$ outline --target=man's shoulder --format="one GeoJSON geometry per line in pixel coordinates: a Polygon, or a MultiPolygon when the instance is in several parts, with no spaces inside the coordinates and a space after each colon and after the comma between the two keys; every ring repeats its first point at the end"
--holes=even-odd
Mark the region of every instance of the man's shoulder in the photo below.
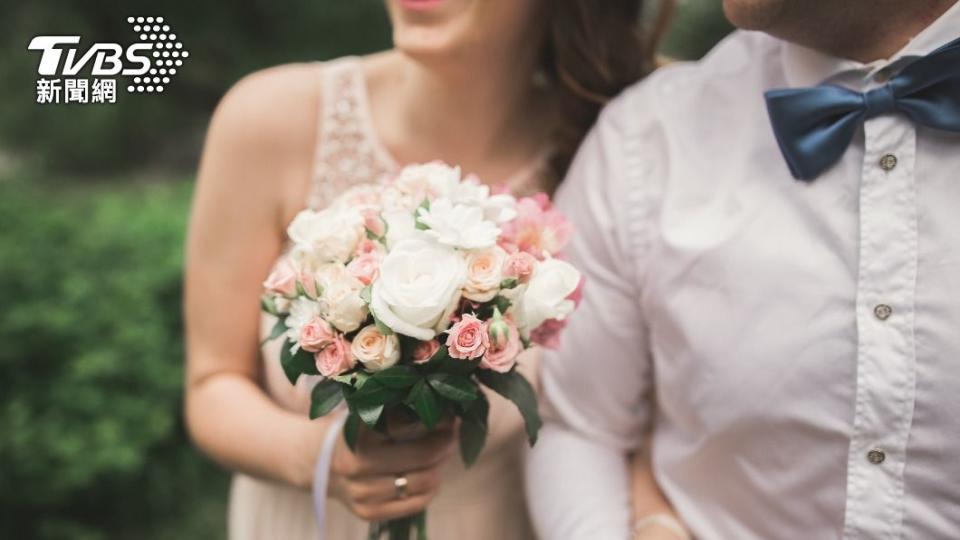
{"type": "Polygon", "coordinates": [[[762,100],[762,93],[771,83],[771,77],[779,72],[781,41],[760,32],[735,31],[712,49],[703,59],[693,62],[676,62],[662,67],[644,80],[629,87],[610,103],[605,112],[608,121],[627,121],[636,127],[648,122],[670,126],[690,123],[691,115],[709,116],[711,111],[721,112],[747,100],[762,100]]]}

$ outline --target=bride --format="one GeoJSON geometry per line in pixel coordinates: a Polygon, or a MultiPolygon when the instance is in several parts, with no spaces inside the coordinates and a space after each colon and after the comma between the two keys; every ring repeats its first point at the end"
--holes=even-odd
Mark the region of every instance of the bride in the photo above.
{"type": "MultiPolygon", "coordinates": [[[[651,71],[657,31],[639,33],[642,0],[387,0],[395,49],[365,57],[274,67],[246,77],[227,93],[212,118],[200,167],[188,239],[186,275],[187,363],[186,418],[196,445],[235,473],[230,499],[229,534],[232,539],[285,538],[366,538],[367,522],[414,514],[430,504],[428,529],[433,538],[484,539],[532,539],[523,496],[521,465],[525,443],[521,418],[511,404],[491,394],[490,432],[485,451],[471,469],[464,469],[453,448],[453,426],[412,441],[397,442],[364,432],[358,453],[349,452],[339,434],[332,452],[326,501],[320,500],[325,529],[318,532],[310,490],[325,435],[338,427],[335,416],[308,420],[309,384],[289,385],[279,367],[277,346],[259,346],[272,323],[258,313],[262,281],[284,249],[285,226],[304,205],[321,209],[334,195],[355,184],[379,181],[405,164],[439,159],[458,165],[491,184],[505,184],[518,194],[554,189],[603,102],[651,71]]],[[[535,351],[521,361],[528,378],[536,380],[537,356],[535,351]]]]}

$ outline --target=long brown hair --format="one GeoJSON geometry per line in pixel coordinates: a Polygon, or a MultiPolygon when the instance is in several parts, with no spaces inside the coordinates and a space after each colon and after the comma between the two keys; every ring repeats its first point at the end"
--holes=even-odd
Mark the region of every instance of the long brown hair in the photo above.
{"type": "Polygon", "coordinates": [[[644,24],[645,0],[550,0],[553,10],[547,33],[542,68],[556,89],[560,116],[553,138],[550,172],[556,182],[562,180],[578,147],[595,121],[604,104],[628,86],[642,79],[656,67],[656,51],[675,10],[674,0],[660,0],[654,24],[644,24]]]}

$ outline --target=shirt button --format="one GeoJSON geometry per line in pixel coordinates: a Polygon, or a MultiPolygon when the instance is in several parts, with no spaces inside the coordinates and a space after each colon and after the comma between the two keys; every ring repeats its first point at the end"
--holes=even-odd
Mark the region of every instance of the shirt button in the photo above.
{"type": "Polygon", "coordinates": [[[890,317],[893,311],[891,306],[884,304],[877,304],[874,309],[874,315],[881,321],[885,320],[890,317]]]}
{"type": "Polygon", "coordinates": [[[890,171],[894,169],[897,165],[898,161],[896,157],[892,154],[886,154],[880,159],[879,164],[881,168],[885,171],[890,171]]]}
{"type": "Polygon", "coordinates": [[[884,462],[886,456],[884,451],[877,449],[871,449],[867,454],[867,459],[871,464],[878,465],[884,462]]]}

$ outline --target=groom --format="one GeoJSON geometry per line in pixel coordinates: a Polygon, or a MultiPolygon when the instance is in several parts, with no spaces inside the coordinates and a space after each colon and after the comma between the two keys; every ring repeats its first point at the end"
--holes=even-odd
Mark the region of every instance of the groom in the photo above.
{"type": "Polygon", "coordinates": [[[960,41],[960,4],[953,0],[724,0],[727,17],[744,30],[733,34],[699,64],[667,67],[612,102],[585,143],[557,199],[578,227],[571,259],[587,273],[584,302],[565,333],[560,351],[544,359],[543,388],[549,420],[529,462],[528,487],[534,519],[543,539],[628,539],[630,535],[627,457],[650,435],[654,475],[689,531],[701,539],[960,538],[960,41]]]}

